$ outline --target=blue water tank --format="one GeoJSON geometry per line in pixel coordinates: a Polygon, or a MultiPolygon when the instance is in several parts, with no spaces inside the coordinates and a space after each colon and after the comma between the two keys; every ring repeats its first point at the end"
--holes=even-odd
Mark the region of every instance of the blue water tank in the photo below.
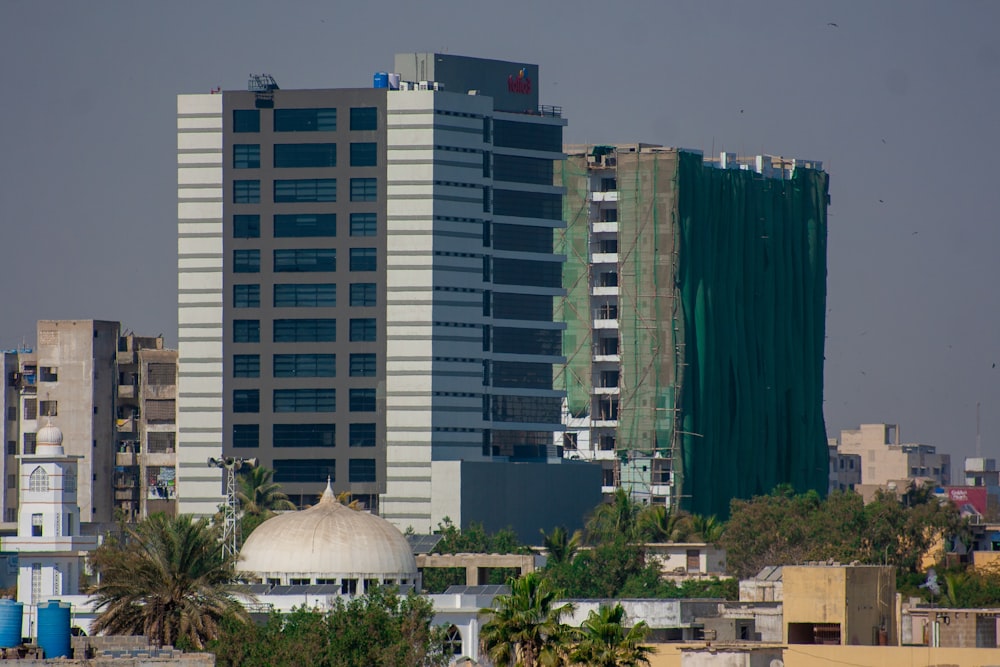
{"type": "Polygon", "coordinates": [[[23,603],[8,599],[0,599],[0,647],[7,648],[15,647],[21,645],[22,629],[23,603]]]}
{"type": "Polygon", "coordinates": [[[380,89],[389,88],[389,76],[387,72],[376,72],[373,77],[373,88],[380,89]]]}
{"type": "Polygon", "coordinates": [[[59,657],[71,657],[71,631],[70,618],[71,604],[55,600],[51,600],[44,603],[39,604],[37,611],[37,644],[44,652],[44,658],[49,659],[59,657]]]}

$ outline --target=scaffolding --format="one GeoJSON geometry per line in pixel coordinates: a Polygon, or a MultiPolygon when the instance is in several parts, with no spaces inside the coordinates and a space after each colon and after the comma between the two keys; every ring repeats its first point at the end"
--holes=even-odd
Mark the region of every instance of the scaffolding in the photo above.
{"type": "Polygon", "coordinates": [[[568,257],[562,273],[566,296],[557,304],[556,319],[566,323],[563,352],[567,360],[556,381],[567,392],[567,415],[578,423],[589,417],[592,451],[608,449],[601,426],[613,423],[614,485],[628,488],[637,499],[675,504],[701,514],[727,516],[729,499],[770,492],[778,483],[791,483],[797,490],[826,489],[827,456],[822,407],[828,177],[815,163],[792,164],[788,170],[760,173],[736,163],[709,166],[698,153],[641,144],[614,147],[596,146],[570,153],[561,170],[566,228],[556,234],[557,251],[568,257]],[[596,300],[602,277],[595,274],[592,239],[600,221],[593,178],[613,174],[616,192],[616,302],[619,372],[614,396],[594,388],[610,387],[601,366],[594,368],[602,338],[595,330],[596,320],[609,316],[596,300]]]}

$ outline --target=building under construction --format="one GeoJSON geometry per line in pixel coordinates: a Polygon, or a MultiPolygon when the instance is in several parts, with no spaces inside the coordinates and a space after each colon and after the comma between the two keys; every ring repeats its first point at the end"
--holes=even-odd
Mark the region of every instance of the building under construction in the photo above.
{"type": "Polygon", "coordinates": [[[675,505],[698,514],[728,516],[729,499],[770,492],[778,484],[789,483],[797,490],[827,490],[828,456],[822,407],[825,322],[828,177],[818,162],[763,156],[745,159],[725,153],[713,161],[697,152],[645,144],[568,147],[568,160],[557,164],[557,178],[566,189],[564,204],[565,229],[556,231],[557,251],[568,257],[563,269],[564,297],[556,313],[566,324],[563,349],[566,360],[556,385],[566,390],[564,456],[601,461],[605,493],[621,485],[642,501],[675,505]]]}

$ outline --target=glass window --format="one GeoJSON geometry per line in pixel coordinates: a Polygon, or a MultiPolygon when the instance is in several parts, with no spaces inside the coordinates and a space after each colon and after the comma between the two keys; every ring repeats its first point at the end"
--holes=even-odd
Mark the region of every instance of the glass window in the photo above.
{"type": "Polygon", "coordinates": [[[352,107],[350,110],[350,129],[354,131],[377,130],[377,107],[352,107]]]}
{"type": "Polygon", "coordinates": [[[260,250],[253,249],[251,250],[234,250],[233,269],[234,273],[259,273],[260,269],[260,250]]]}
{"type": "Polygon", "coordinates": [[[273,116],[273,128],[275,132],[327,131],[337,131],[337,108],[314,108],[312,109],[275,109],[273,116]]]}
{"type": "MultiPolygon", "coordinates": [[[[377,233],[376,218],[376,213],[352,213],[350,217],[350,236],[375,236],[377,233]]],[[[361,179],[351,179],[355,181],[361,179]]]]}
{"type": "Polygon", "coordinates": [[[349,390],[349,408],[351,412],[374,412],[376,408],[376,390],[373,388],[354,388],[349,390]]]}
{"type": "Polygon", "coordinates": [[[373,353],[350,353],[349,375],[353,377],[374,377],[376,374],[376,355],[373,353]]]}
{"type": "Polygon", "coordinates": [[[500,353],[550,355],[561,355],[562,331],[550,329],[533,329],[502,327],[493,327],[493,351],[500,353]]]}
{"type": "Polygon", "coordinates": [[[350,248],[350,271],[375,271],[377,268],[377,252],[375,248],[350,248]]]}
{"type": "Polygon", "coordinates": [[[260,202],[260,180],[235,180],[233,183],[233,203],[247,203],[251,204],[260,202]]]}
{"type": "Polygon", "coordinates": [[[349,427],[349,447],[374,447],[376,444],[376,423],[352,423],[349,427]]]}
{"type": "Polygon", "coordinates": [[[274,284],[273,303],[274,307],[336,307],[337,284],[329,283],[325,284],[274,284]]]}
{"type": "Polygon", "coordinates": [[[562,127],[558,125],[551,125],[536,123],[526,123],[495,119],[493,123],[493,146],[545,151],[558,152],[562,151],[562,127]]]}
{"type": "Polygon", "coordinates": [[[256,168],[260,168],[260,144],[235,144],[233,147],[233,165],[235,169],[256,168]]]}
{"type": "Polygon", "coordinates": [[[376,297],[377,287],[375,283],[350,283],[350,305],[353,307],[370,307],[376,305],[376,297]]]}
{"type": "Polygon", "coordinates": [[[326,483],[328,478],[332,481],[336,480],[335,471],[336,460],[332,459],[274,459],[273,464],[275,472],[273,479],[275,483],[326,483]]]}
{"type": "Polygon", "coordinates": [[[552,185],[554,181],[554,161],[550,159],[523,157],[496,154],[493,159],[493,166],[494,180],[543,185],[552,185]]]}
{"type": "Polygon", "coordinates": [[[373,178],[352,178],[350,181],[351,189],[350,200],[353,202],[373,202],[377,200],[377,179],[373,178]]]}
{"type": "Polygon", "coordinates": [[[233,234],[234,238],[260,238],[260,216],[255,214],[253,215],[233,215],[233,234]]]}
{"type": "Polygon", "coordinates": [[[279,378],[286,377],[335,377],[336,354],[276,354],[273,358],[273,377],[279,378]]]}
{"type": "Polygon", "coordinates": [[[492,399],[491,419],[495,422],[511,422],[556,424],[561,422],[561,399],[557,398],[498,395],[494,395],[492,399]]]}
{"type": "Polygon", "coordinates": [[[559,262],[534,261],[530,260],[518,260],[502,258],[493,258],[493,280],[494,284],[513,285],[526,285],[557,288],[562,284],[561,266],[559,262]]]}
{"type": "Polygon", "coordinates": [[[47,472],[41,467],[36,467],[29,477],[29,490],[31,491],[44,492],[49,490],[49,477],[47,472]]]}
{"type": "Polygon", "coordinates": [[[336,237],[336,214],[329,214],[308,214],[274,215],[274,238],[327,237],[336,237]]]}
{"type": "Polygon", "coordinates": [[[493,210],[496,215],[557,220],[562,219],[562,195],[556,194],[495,189],[493,193],[493,210]]]}
{"type": "Polygon", "coordinates": [[[260,376],[260,356],[256,354],[239,354],[233,356],[233,377],[246,377],[255,378],[260,376]]]}
{"type": "Polygon", "coordinates": [[[235,109],[233,112],[233,131],[236,133],[244,133],[248,132],[255,133],[260,131],[260,112],[256,109],[235,109]]]}
{"type": "Polygon", "coordinates": [[[290,180],[274,180],[274,202],[279,203],[310,202],[336,202],[336,179],[294,179],[290,180]]]}
{"type": "Polygon", "coordinates": [[[234,320],[233,343],[255,343],[260,342],[260,321],[255,319],[253,320],[234,320]]]}
{"type": "Polygon", "coordinates": [[[255,308],[260,306],[260,284],[247,284],[245,285],[233,285],[234,297],[233,299],[235,308],[255,308]]]}
{"type": "Polygon", "coordinates": [[[316,144],[274,144],[273,167],[278,168],[323,168],[336,166],[337,151],[335,143],[320,143],[316,144]]]}
{"type": "Polygon", "coordinates": [[[372,341],[376,341],[376,322],[375,318],[359,318],[350,320],[350,341],[355,342],[372,341]]]}
{"type": "Polygon", "coordinates": [[[493,235],[494,247],[499,250],[505,250],[544,253],[553,253],[553,228],[520,225],[494,224],[493,235]]]}
{"type": "Polygon", "coordinates": [[[351,156],[351,166],[358,167],[373,166],[377,166],[377,144],[373,142],[355,143],[352,142],[350,146],[351,156]]]}
{"type": "Polygon", "coordinates": [[[375,459],[349,459],[349,482],[376,482],[376,464],[375,459]]]}
{"type": "Polygon", "coordinates": [[[336,319],[279,319],[274,321],[273,342],[336,342],[336,319]]]}
{"type": "Polygon", "coordinates": [[[331,448],[335,446],[335,424],[272,424],[273,447],[326,447],[331,448]]]}
{"type": "Polygon", "coordinates": [[[274,263],[274,272],[329,272],[336,271],[336,249],[285,249],[273,251],[274,263]]]}
{"type": "Polygon", "coordinates": [[[492,379],[494,387],[516,387],[552,389],[552,364],[523,362],[503,362],[495,361],[492,365],[492,379]]]}
{"type": "Polygon", "coordinates": [[[259,412],[259,389],[238,389],[233,391],[233,413],[255,413],[259,412]]]}
{"type": "Polygon", "coordinates": [[[497,319],[509,319],[543,321],[553,321],[553,297],[546,295],[534,295],[499,293],[493,293],[492,316],[497,319]]]}
{"type": "Polygon", "coordinates": [[[233,448],[254,448],[259,447],[259,424],[235,424],[233,427],[233,448]]]}
{"type": "Polygon", "coordinates": [[[273,395],[273,409],[274,413],[289,412],[335,412],[336,404],[335,389],[329,388],[320,388],[316,389],[275,389],[273,395]]]}

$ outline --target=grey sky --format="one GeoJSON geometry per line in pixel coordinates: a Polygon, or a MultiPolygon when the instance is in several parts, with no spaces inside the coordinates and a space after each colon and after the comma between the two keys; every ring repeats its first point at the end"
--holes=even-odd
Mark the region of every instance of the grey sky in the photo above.
{"type": "Polygon", "coordinates": [[[562,105],[569,120],[566,141],[646,141],[719,152],[774,153],[823,160],[831,176],[826,415],[830,435],[863,422],[899,422],[904,440],[930,443],[959,456],[974,453],[976,401],[982,401],[983,454],[1000,456],[1000,331],[999,192],[994,176],[1000,156],[1000,40],[1000,2],[809,3],[805,2],[493,2],[352,2],[349,11],[332,2],[6,2],[0,3],[0,61],[3,65],[0,119],[0,348],[32,341],[37,318],[114,318],[142,334],[162,333],[176,345],[175,94],[245,87],[248,73],[271,72],[283,88],[371,86],[371,73],[390,68],[396,51],[439,51],[539,63],[542,103],[562,105]]]}

